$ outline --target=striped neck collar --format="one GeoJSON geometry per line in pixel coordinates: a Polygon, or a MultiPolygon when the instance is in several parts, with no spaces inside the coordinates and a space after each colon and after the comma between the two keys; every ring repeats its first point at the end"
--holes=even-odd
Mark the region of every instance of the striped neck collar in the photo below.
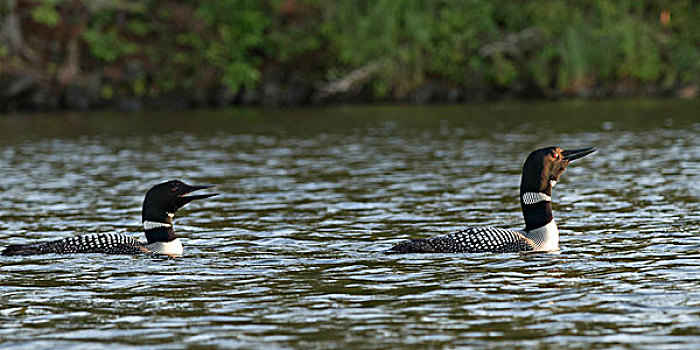
{"type": "Polygon", "coordinates": [[[552,200],[550,196],[544,193],[540,192],[525,192],[522,196],[522,200],[525,205],[529,205],[537,203],[544,201],[549,202],[552,200]]]}
{"type": "Polygon", "coordinates": [[[145,231],[151,230],[157,228],[172,228],[172,224],[145,220],[142,224],[145,231]]]}

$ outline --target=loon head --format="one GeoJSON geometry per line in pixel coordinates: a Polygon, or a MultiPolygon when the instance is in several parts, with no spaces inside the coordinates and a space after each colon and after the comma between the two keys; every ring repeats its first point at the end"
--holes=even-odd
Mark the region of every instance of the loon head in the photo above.
{"type": "Polygon", "coordinates": [[[581,158],[596,151],[596,148],[584,148],[572,150],[565,150],[559,147],[553,146],[533,151],[527,158],[523,167],[521,182],[521,195],[526,192],[543,193],[551,196],[551,191],[554,186],[558,182],[560,177],[564,172],[571,161],[581,158]]]}
{"type": "Polygon", "coordinates": [[[170,241],[176,238],[172,225],[172,219],[176,211],[193,200],[208,198],[218,194],[187,195],[195,191],[215,187],[210,185],[206,185],[192,186],[178,180],[172,180],[154,186],[147,192],[143,203],[142,212],[142,222],[147,239],[149,244],[155,242],[165,242],[170,241]]]}
{"type": "Polygon", "coordinates": [[[570,150],[565,150],[559,147],[553,146],[533,151],[527,158],[523,167],[520,189],[520,200],[526,223],[526,231],[542,227],[553,220],[551,208],[551,195],[552,189],[566,169],[570,162],[583,157],[596,151],[596,148],[585,148],[570,150]]]}

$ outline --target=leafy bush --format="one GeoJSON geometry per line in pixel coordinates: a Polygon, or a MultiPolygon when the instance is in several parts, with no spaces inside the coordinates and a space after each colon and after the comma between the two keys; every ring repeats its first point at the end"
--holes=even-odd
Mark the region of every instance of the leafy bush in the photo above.
{"type": "MultiPolygon", "coordinates": [[[[526,2],[475,0],[442,0],[426,1],[404,0],[338,0],[334,1],[298,0],[141,1],[117,0],[108,1],[18,0],[16,7],[0,9],[4,16],[10,11],[23,13],[23,28],[37,29],[33,22],[52,29],[31,33],[33,49],[44,56],[44,71],[57,72],[46,67],[60,65],[66,50],[36,43],[65,40],[65,33],[80,31],[83,49],[81,66],[87,69],[106,68],[121,72],[130,85],[129,92],[141,96],[159,97],[174,91],[204,94],[223,85],[233,92],[255,89],[266,72],[279,81],[295,76],[315,85],[342,78],[359,68],[379,63],[382,67],[373,73],[367,85],[375,96],[401,98],[429,81],[469,89],[538,89],[545,95],[573,93],[584,89],[622,83],[655,84],[667,88],[686,83],[700,83],[700,5],[690,0],[666,2],[625,0],[590,0],[574,2],[559,0],[539,0],[526,2]],[[135,77],[126,77],[134,61],[141,70],[135,77]],[[83,12],[86,25],[80,25],[83,12]]],[[[4,68],[17,50],[6,37],[0,43],[0,63],[4,68]]],[[[112,96],[122,92],[118,84],[104,90],[104,95],[112,96]]]]}

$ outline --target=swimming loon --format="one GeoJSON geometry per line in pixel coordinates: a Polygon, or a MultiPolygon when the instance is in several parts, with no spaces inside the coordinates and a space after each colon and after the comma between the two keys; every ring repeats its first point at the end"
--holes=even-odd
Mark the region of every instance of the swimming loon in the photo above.
{"type": "Polygon", "coordinates": [[[596,148],[584,148],[573,150],[564,150],[558,147],[548,147],[533,151],[527,158],[523,167],[520,189],[520,202],[526,225],[525,229],[521,231],[487,227],[473,227],[447,235],[428,238],[407,240],[394,246],[384,253],[390,254],[409,253],[461,253],[492,252],[496,253],[530,251],[554,252],[559,250],[559,234],[557,226],[553,218],[551,204],[551,191],[571,161],[581,158],[596,151],[596,148]]]}
{"type": "Polygon", "coordinates": [[[100,233],[66,238],[47,242],[8,246],[1,255],[31,255],[57,253],[95,253],[118,254],[138,254],[142,253],[167,255],[173,257],[182,256],[183,248],[179,239],[175,234],[172,220],[176,211],[191,201],[211,197],[218,194],[187,195],[198,190],[211,188],[215,186],[190,186],[179,180],[173,180],[153,186],[146,194],[142,209],[142,224],[147,240],[147,244],[143,244],[133,237],[114,233],[100,233]]]}

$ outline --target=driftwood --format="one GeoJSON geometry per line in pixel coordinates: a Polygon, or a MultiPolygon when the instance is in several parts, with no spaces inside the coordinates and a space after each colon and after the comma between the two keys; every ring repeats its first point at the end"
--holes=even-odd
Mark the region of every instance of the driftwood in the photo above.
{"type": "Polygon", "coordinates": [[[352,71],[342,78],[325,84],[319,88],[314,96],[314,100],[318,101],[337,94],[347,92],[364,84],[382,67],[381,63],[377,61],[372,61],[359,68],[352,71]]]}
{"type": "Polygon", "coordinates": [[[544,45],[546,40],[541,30],[535,27],[529,27],[517,33],[508,34],[503,40],[489,43],[483,46],[479,50],[479,55],[483,57],[493,57],[499,55],[516,59],[520,58],[531,52],[537,51],[544,45]]]}

